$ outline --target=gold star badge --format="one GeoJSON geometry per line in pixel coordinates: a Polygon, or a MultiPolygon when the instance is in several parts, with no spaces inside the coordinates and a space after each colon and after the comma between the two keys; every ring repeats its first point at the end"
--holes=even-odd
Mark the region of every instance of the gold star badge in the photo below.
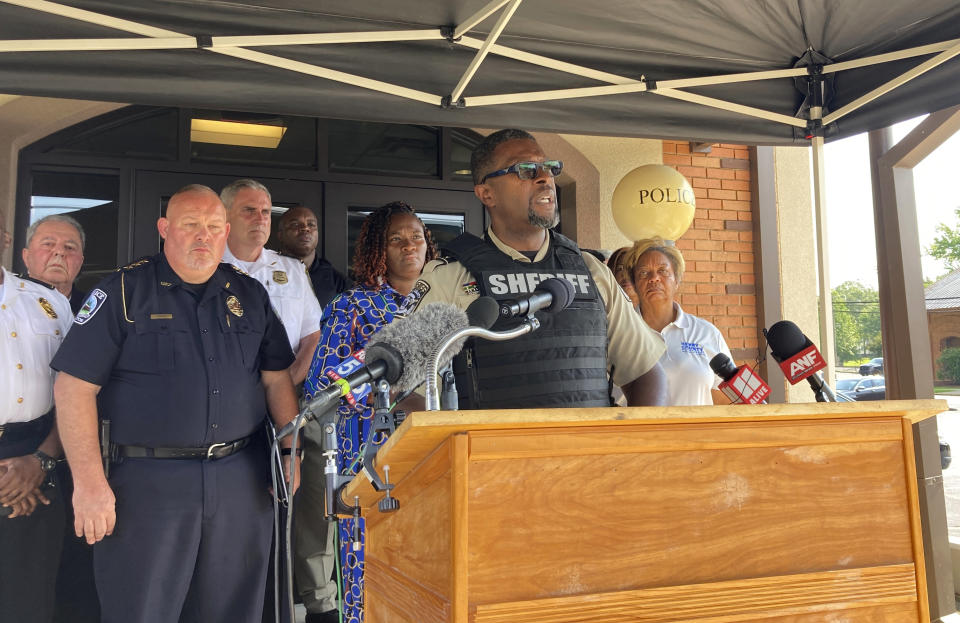
{"type": "Polygon", "coordinates": [[[279,270],[281,271],[273,271],[273,279],[276,283],[281,284],[286,284],[288,281],[288,277],[285,271],[279,270]]]}
{"type": "Polygon", "coordinates": [[[42,297],[38,298],[38,302],[41,307],[48,317],[52,319],[57,319],[58,317],[53,307],[49,301],[42,297]]]}
{"type": "Polygon", "coordinates": [[[230,295],[226,300],[226,306],[229,311],[233,314],[238,317],[242,317],[244,311],[239,301],[236,296],[230,295]]]}

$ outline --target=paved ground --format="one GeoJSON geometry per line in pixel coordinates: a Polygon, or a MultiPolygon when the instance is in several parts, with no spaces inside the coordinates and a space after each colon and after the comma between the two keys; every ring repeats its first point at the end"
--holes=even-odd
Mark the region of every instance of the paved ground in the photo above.
{"type": "Polygon", "coordinates": [[[951,407],[959,411],[950,411],[937,416],[938,429],[940,434],[951,446],[954,462],[943,472],[944,480],[944,493],[947,511],[948,525],[950,537],[960,539],[960,395],[939,395],[938,398],[946,399],[951,407]]]}

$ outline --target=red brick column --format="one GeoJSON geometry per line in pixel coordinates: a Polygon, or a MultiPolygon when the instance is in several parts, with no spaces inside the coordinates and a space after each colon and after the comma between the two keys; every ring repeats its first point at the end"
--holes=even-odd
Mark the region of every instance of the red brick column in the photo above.
{"type": "Polygon", "coordinates": [[[663,163],[675,168],[688,179],[694,189],[697,205],[693,225],[676,244],[684,256],[686,267],[678,298],[685,311],[710,321],[721,330],[737,363],[755,362],[758,356],[761,337],[756,303],[753,222],[754,207],[750,189],[750,152],[745,145],[715,144],[708,153],[691,153],[689,142],[663,141],[663,163]]]}

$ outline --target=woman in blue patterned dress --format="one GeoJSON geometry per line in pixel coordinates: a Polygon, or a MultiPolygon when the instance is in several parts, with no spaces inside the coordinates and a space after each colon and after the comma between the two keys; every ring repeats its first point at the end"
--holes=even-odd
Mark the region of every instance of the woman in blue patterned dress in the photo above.
{"type": "MultiPolygon", "coordinates": [[[[325,321],[319,343],[304,386],[307,399],[331,383],[327,373],[365,347],[374,333],[395,319],[405,315],[409,297],[426,261],[437,257],[437,249],[430,232],[407,203],[393,202],[374,211],[365,219],[356,243],[353,261],[356,286],[340,294],[325,310],[325,321]]],[[[368,385],[366,393],[352,406],[342,399],[338,409],[339,466],[341,473],[357,473],[370,428],[373,408],[368,385]]],[[[340,553],[343,583],[342,612],[345,623],[361,623],[363,619],[363,550],[354,551],[351,546],[353,519],[340,520],[340,553]]],[[[386,439],[376,438],[371,443],[380,445],[386,439]]],[[[363,522],[361,518],[361,544],[364,538],[363,522]]]]}

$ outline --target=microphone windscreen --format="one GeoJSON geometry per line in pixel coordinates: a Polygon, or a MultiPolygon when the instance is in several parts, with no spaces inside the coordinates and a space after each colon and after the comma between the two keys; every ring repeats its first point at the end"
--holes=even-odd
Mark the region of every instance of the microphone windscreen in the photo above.
{"type": "Polygon", "coordinates": [[[384,377],[391,385],[395,384],[402,375],[404,368],[403,356],[400,351],[388,343],[383,342],[379,342],[365,348],[365,365],[369,366],[376,361],[383,361],[386,365],[386,370],[384,377]]]}
{"type": "Polygon", "coordinates": [[[726,381],[730,380],[737,373],[737,368],[734,362],[724,353],[719,353],[710,360],[709,365],[716,375],[726,381]]]}
{"type": "Polygon", "coordinates": [[[552,296],[552,303],[542,310],[553,313],[563,310],[571,304],[575,296],[575,292],[573,284],[569,280],[562,278],[550,278],[541,282],[537,289],[543,291],[549,292],[552,296]]]}
{"type": "MultiPolygon", "coordinates": [[[[381,344],[391,347],[399,352],[402,363],[402,372],[396,381],[391,384],[393,389],[403,392],[413,390],[425,380],[427,374],[429,357],[442,339],[451,333],[467,327],[468,322],[466,313],[450,304],[437,302],[426,305],[410,316],[396,320],[384,327],[372,337],[367,346],[367,352],[381,344]]],[[[445,361],[440,361],[440,367],[444,366],[463,346],[464,339],[447,350],[447,357],[445,361]]]]}
{"type": "Polygon", "coordinates": [[[772,325],[766,333],[767,340],[774,358],[785,359],[793,356],[813,344],[792,321],[782,320],[772,325]]]}
{"type": "Polygon", "coordinates": [[[482,296],[471,303],[466,309],[466,313],[468,320],[470,326],[486,329],[492,327],[499,317],[499,305],[496,300],[488,296],[482,296]]]}

